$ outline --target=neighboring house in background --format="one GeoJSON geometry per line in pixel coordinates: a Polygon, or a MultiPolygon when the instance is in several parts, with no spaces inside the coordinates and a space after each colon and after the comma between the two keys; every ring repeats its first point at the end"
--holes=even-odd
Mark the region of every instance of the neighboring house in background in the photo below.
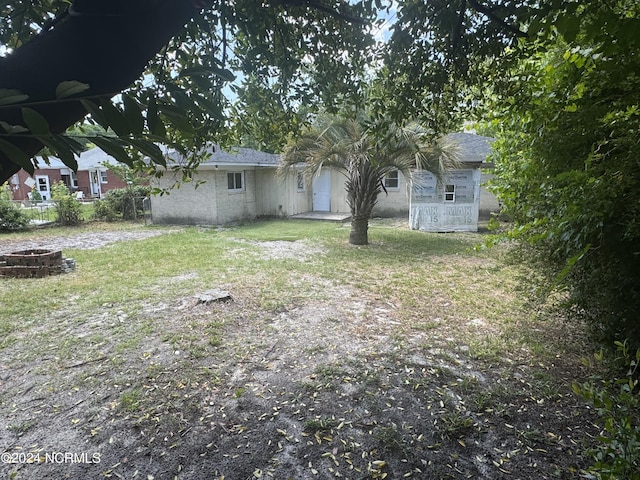
{"type": "Polygon", "coordinates": [[[74,195],[81,191],[80,197],[89,199],[94,198],[102,198],[107,191],[117,188],[123,188],[128,185],[106,168],[103,163],[107,162],[114,164],[118,162],[97,147],[81,153],[78,159],[78,172],[74,172],[58,158],[50,156],[47,164],[42,157],[37,157],[37,167],[32,176],[22,169],[8,181],[14,200],[28,200],[33,187],[37,188],[45,202],[51,199],[51,186],[62,180],[74,195]]]}
{"type": "MultiPolygon", "coordinates": [[[[182,183],[179,188],[170,190],[168,194],[151,197],[152,220],[159,224],[218,225],[252,219],[263,216],[276,217],[286,217],[309,212],[349,213],[345,185],[345,176],[338,170],[326,168],[308,186],[299,170],[294,169],[285,175],[278,175],[279,156],[241,147],[231,154],[212,144],[209,148],[210,158],[200,165],[192,183],[182,183]]],[[[490,139],[472,134],[450,134],[449,139],[458,145],[460,161],[466,169],[476,171],[474,179],[478,184],[478,189],[472,192],[476,210],[475,222],[477,227],[478,208],[487,212],[498,210],[498,205],[494,196],[485,191],[480,192],[480,168],[488,166],[483,162],[490,150],[490,139]]],[[[389,216],[406,215],[410,210],[410,190],[407,181],[401,173],[395,172],[384,178],[386,193],[382,192],[373,214],[377,216],[389,216]]],[[[173,173],[167,172],[163,177],[154,181],[156,187],[169,190],[176,180],[173,173]]],[[[168,157],[177,163],[182,160],[173,152],[168,157]]],[[[458,201],[465,200],[459,189],[458,201]]]]}
{"type": "Polygon", "coordinates": [[[78,159],[78,174],[77,172],[78,183],[76,191],[81,191],[86,198],[102,198],[106,192],[116,189],[124,188],[128,186],[125,182],[108,169],[104,164],[109,163],[116,165],[119,162],[98,148],[97,147],[81,153],[78,159]]]}

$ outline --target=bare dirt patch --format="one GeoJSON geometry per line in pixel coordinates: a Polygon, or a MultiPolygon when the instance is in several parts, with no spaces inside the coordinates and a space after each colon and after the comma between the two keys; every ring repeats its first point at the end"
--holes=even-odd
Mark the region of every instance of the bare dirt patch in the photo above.
{"type": "MultiPolygon", "coordinates": [[[[437,317],[438,334],[410,323],[393,301],[323,279],[307,278],[322,294],[266,311],[248,291],[230,291],[233,301],[202,303],[194,296],[143,306],[134,316],[111,304],[88,314],[63,305],[57,310],[54,337],[67,340],[41,344],[38,331],[24,333],[23,343],[0,351],[0,449],[8,454],[0,468],[3,478],[30,479],[93,478],[190,479],[429,479],[576,479],[586,462],[580,453],[595,432],[590,410],[574,397],[565,378],[573,375],[571,358],[544,364],[530,364],[524,356],[484,359],[475,357],[455,333],[467,323],[484,329],[483,319],[466,319],[459,325],[444,317],[437,317]],[[139,337],[144,332],[144,341],[123,349],[122,341],[139,337]]],[[[304,242],[254,242],[270,258],[319,258],[323,251],[304,242]]],[[[109,235],[59,239],[68,248],[92,248],[100,242],[136,240],[142,232],[113,232],[109,235]]],[[[36,246],[51,248],[54,242],[36,246]]]]}
{"type": "MultiPolygon", "coordinates": [[[[140,240],[166,234],[170,231],[159,229],[137,229],[129,231],[101,231],[54,236],[34,237],[30,239],[8,240],[3,240],[0,244],[0,254],[3,254],[18,250],[35,249],[48,249],[52,250],[73,249],[96,249],[112,243],[124,241],[140,240]]],[[[177,230],[170,230],[174,232],[177,230]]]]}

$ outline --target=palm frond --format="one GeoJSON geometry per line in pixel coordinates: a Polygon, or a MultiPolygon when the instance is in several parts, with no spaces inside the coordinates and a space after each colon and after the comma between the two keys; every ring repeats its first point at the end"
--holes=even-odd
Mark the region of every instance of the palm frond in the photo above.
{"type": "Polygon", "coordinates": [[[286,149],[283,158],[283,170],[295,165],[304,165],[303,170],[308,180],[318,175],[323,168],[330,167],[343,172],[347,177],[347,190],[361,188],[373,188],[375,196],[381,191],[384,177],[396,170],[400,171],[410,184],[413,170],[418,169],[429,170],[441,180],[445,172],[459,164],[456,147],[442,138],[434,140],[428,131],[419,124],[411,123],[400,127],[392,123],[386,123],[383,128],[367,123],[366,119],[351,119],[326,114],[318,116],[315,125],[306,132],[286,149]]]}

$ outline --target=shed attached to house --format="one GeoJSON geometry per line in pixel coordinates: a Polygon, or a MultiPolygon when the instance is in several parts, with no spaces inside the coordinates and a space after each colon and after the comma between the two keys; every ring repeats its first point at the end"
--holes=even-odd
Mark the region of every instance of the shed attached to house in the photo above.
{"type": "MultiPolygon", "coordinates": [[[[435,218],[441,219],[430,227],[426,227],[420,212],[427,213],[427,207],[417,207],[424,197],[414,195],[413,186],[422,191],[428,186],[419,183],[434,181],[430,173],[418,171],[414,179],[410,182],[400,171],[391,172],[383,178],[384,190],[379,196],[373,211],[373,216],[387,217],[408,215],[414,222],[412,228],[436,231],[453,231],[467,229],[463,225],[455,228],[444,227],[444,225],[468,220],[466,213],[472,212],[471,223],[477,229],[478,216],[489,217],[490,213],[500,210],[495,195],[486,190],[483,184],[492,176],[488,173],[481,173],[482,169],[492,167],[484,161],[491,150],[492,138],[481,136],[471,133],[451,133],[445,137],[447,141],[457,147],[461,166],[459,171],[451,172],[452,178],[458,187],[457,205],[466,202],[469,197],[462,192],[466,189],[470,191],[469,182],[474,182],[473,203],[479,203],[473,208],[464,210],[464,220],[451,218],[442,223],[444,216],[457,216],[451,208],[442,210],[446,199],[443,194],[433,203],[428,204],[429,212],[438,212],[435,218]],[[416,207],[412,216],[411,211],[412,202],[416,207]]],[[[328,167],[312,185],[313,199],[312,209],[316,211],[349,212],[345,183],[346,177],[337,170],[328,167]],[[326,177],[326,182],[322,181],[322,176],[326,177]]],[[[463,213],[459,207],[457,213],[463,213]]]]}
{"type": "Polygon", "coordinates": [[[436,232],[477,231],[479,214],[481,183],[481,168],[485,166],[484,162],[491,150],[491,138],[468,133],[454,133],[447,135],[447,139],[457,147],[460,164],[460,168],[447,172],[440,181],[433,173],[424,170],[414,172],[410,195],[409,224],[411,229],[436,232]]]}

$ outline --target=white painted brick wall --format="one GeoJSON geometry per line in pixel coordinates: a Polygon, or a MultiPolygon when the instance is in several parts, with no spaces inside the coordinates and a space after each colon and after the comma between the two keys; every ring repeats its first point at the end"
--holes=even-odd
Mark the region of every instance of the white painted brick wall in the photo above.
{"type": "MultiPolygon", "coordinates": [[[[205,181],[195,188],[195,182],[182,184],[180,188],[171,191],[169,195],[159,196],[153,196],[151,200],[153,222],[160,223],[202,225],[217,225],[241,221],[255,218],[257,214],[255,192],[255,170],[244,170],[239,167],[233,170],[202,170],[195,176],[196,180],[205,181]],[[228,171],[244,172],[244,190],[240,192],[229,191],[227,177],[228,171]]],[[[174,179],[171,173],[157,181],[157,185],[161,188],[166,188],[173,184],[174,179]]]]}
{"type": "MultiPolygon", "coordinates": [[[[154,223],[205,225],[214,225],[218,223],[216,211],[216,187],[212,171],[204,171],[195,176],[196,180],[203,180],[207,183],[200,184],[196,190],[195,183],[187,183],[181,184],[180,188],[171,190],[169,195],[158,196],[156,195],[151,197],[152,216],[154,223]]],[[[176,179],[170,172],[154,182],[160,188],[168,188],[173,185],[176,179]]]]}

